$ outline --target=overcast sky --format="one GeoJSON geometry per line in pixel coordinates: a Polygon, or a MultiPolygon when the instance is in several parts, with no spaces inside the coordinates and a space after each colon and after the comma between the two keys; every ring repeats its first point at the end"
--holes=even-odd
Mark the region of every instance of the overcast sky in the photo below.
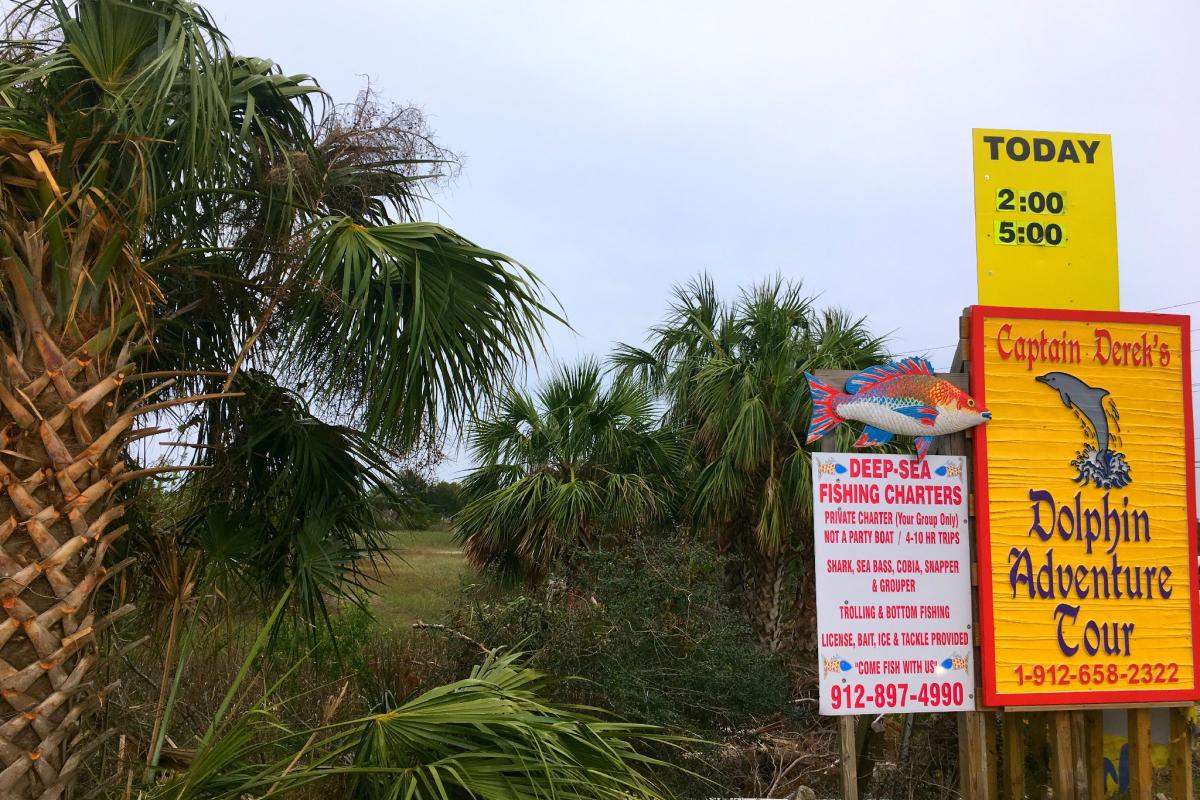
{"type": "MultiPolygon", "coordinates": [[[[380,2],[376,0],[208,0],[207,5],[240,54],[270,57],[288,72],[311,73],[336,100],[349,101],[368,82],[388,100],[422,106],[443,144],[465,156],[465,170],[428,214],[481,244],[508,253],[532,268],[558,297],[575,331],[552,330],[552,360],[607,353],[614,341],[642,342],[647,327],[662,317],[671,287],[707,270],[726,294],[776,273],[802,283],[823,302],[866,315],[877,332],[891,332],[895,352],[926,351],[939,367],[947,365],[961,309],[976,300],[970,129],[984,127],[1112,133],[1115,160],[1122,309],[1145,310],[1200,300],[1200,201],[1200,3],[1077,3],[621,2],[380,2]]],[[[1177,310],[1198,315],[1200,301],[1177,310]]]]}

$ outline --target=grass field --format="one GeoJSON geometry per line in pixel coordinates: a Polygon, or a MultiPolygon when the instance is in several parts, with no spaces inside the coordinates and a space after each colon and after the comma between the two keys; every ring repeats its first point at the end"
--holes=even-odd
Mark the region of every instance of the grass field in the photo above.
{"type": "Polygon", "coordinates": [[[397,551],[379,571],[380,584],[375,586],[378,596],[373,599],[372,607],[380,623],[388,627],[407,626],[418,620],[439,622],[450,606],[468,568],[450,533],[437,531],[396,531],[392,543],[397,551]]]}

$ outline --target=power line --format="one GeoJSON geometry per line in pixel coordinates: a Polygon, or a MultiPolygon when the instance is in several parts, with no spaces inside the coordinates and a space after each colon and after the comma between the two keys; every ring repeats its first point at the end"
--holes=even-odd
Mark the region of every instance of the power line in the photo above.
{"type": "Polygon", "coordinates": [[[891,354],[895,356],[915,355],[957,347],[959,345],[955,344],[953,345],[947,345],[943,346],[926,348],[891,354]]]}
{"type": "MultiPolygon", "coordinates": [[[[959,346],[956,344],[924,348],[896,353],[891,354],[895,356],[915,355],[953,348],[959,346]]],[[[1200,304],[1200,300],[1194,300],[1177,304],[1149,309],[1141,313],[1150,313],[1193,305],[1200,304]]],[[[1199,332],[1200,328],[1193,328],[1190,332],[1199,332]]],[[[1191,352],[1200,352],[1200,348],[1191,350],[1191,352]]]]}
{"type": "Polygon", "coordinates": [[[1149,309],[1148,312],[1154,312],[1178,308],[1191,305],[1200,304],[1200,300],[1195,300],[1157,308],[1149,309]]]}

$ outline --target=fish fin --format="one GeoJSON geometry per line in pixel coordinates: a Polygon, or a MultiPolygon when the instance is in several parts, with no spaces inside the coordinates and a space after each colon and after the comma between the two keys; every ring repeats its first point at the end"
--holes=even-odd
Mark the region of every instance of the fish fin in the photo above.
{"type": "Polygon", "coordinates": [[[846,382],[845,389],[846,393],[853,395],[865,389],[902,375],[934,375],[933,368],[930,362],[926,359],[918,357],[910,357],[882,365],[875,366],[862,371],[852,377],[846,382]]]}
{"type": "Polygon", "coordinates": [[[810,374],[804,373],[809,385],[813,409],[806,443],[811,444],[835,428],[843,421],[835,412],[833,408],[833,401],[837,394],[836,390],[820,381],[810,374]]]}
{"type": "Polygon", "coordinates": [[[1072,401],[1070,395],[1065,391],[1060,391],[1060,397],[1065,407],[1070,408],[1072,405],[1072,401]]]}
{"type": "Polygon", "coordinates": [[[921,436],[915,438],[914,442],[917,450],[918,460],[924,459],[932,443],[933,437],[931,436],[921,436]]]}
{"type": "Polygon", "coordinates": [[[875,427],[868,424],[864,429],[863,433],[855,442],[853,446],[856,448],[861,448],[877,446],[887,444],[894,436],[894,434],[875,427]]]}
{"type": "Polygon", "coordinates": [[[894,363],[904,370],[905,374],[919,374],[931,376],[935,374],[933,366],[929,360],[923,357],[909,357],[894,363]]]}
{"type": "Polygon", "coordinates": [[[930,427],[935,426],[938,412],[935,408],[925,405],[911,405],[909,406],[902,406],[893,408],[893,410],[904,415],[916,420],[922,424],[930,427]]]}

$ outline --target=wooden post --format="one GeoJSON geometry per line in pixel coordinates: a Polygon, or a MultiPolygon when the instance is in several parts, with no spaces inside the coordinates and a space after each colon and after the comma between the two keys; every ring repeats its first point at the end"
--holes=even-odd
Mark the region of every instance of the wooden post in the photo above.
{"type": "Polygon", "coordinates": [[[1181,707],[1169,709],[1170,719],[1169,763],[1171,774],[1172,797],[1176,800],[1193,800],[1192,749],[1192,731],[1188,716],[1189,708],[1181,707]]]}
{"type": "MultiPolygon", "coordinates": [[[[974,800],[997,800],[999,779],[994,711],[959,712],[960,793],[962,797],[974,800]]],[[[960,319],[960,340],[951,364],[949,374],[938,374],[965,391],[969,390],[969,378],[967,364],[970,326],[968,312],[964,311],[960,319]]],[[[941,454],[969,456],[967,433],[962,432],[941,437],[935,446],[941,454]]],[[[977,708],[979,704],[981,664],[979,657],[978,617],[973,615],[972,626],[976,684],[974,688],[977,708]]],[[[973,499],[970,495],[971,484],[968,476],[968,525],[972,568],[978,560],[975,551],[975,526],[973,516],[973,499]]]]}
{"type": "Polygon", "coordinates": [[[997,726],[998,722],[996,713],[990,710],[982,713],[984,722],[985,746],[985,758],[987,798],[991,800],[999,800],[999,782],[1000,784],[997,726]]]}
{"type": "Polygon", "coordinates": [[[1090,774],[1088,770],[1088,746],[1085,711],[1071,711],[1069,713],[1072,733],[1073,766],[1075,790],[1075,797],[1079,800],[1089,800],[1090,774]]]}
{"type": "Polygon", "coordinates": [[[1150,728],[1151,717],[1149,708],[1134,708],[1127,711],[1129,760],[1130,764],[1130,800],[1152,800],[1153,780],[1153,770],[1151,762],[1151,751],[1150,728]]]}
{"type": "Polygon", "coordinates": [[[959,713],[960,760],[960,786],[962,797],[974,800],[996,800],[996,790],[998,771],[994,750],[995,742],[994,736],[989,737],[988,728],[993,716],[991,711],[969,711],[959,713]]]}
{"type": "Polygon", "coordinates": [[[838,717],[838,724],[840,747],[840,763],[842,794],[843,800],[858,800],[857,759],[856,737],[855,722],[857,717],[852,714],[838,717]]]}
{"type": "MultiPolygon", "coordinates": [[[[858,755],[856,723],[858,719],[856,715],[846,715],[838,717],[840,769],[843,800],[858,800],[858,755]]],[[[820,452],[836,452],[836,441],[834,436],[825,436],[820,443],[820,452]]],[[[835,383],[839,388],[844,384],[844,378],[841,383],[835,383]]]]}
{"type": "Polygon", "coordinates": [[[1046,760],[1047,752],[1049,715],[1045,713],[1034,713],[1029,716],[1029,741],[1028,750],[1032,757],[1031,760],[1035,766],[1028,788],[1030,797],[1036,800],[1043,800],[1048,783],[1048,765],[1046,760]]]}
{"type": "Polygon", "coordinates": [[[1072,752],[1072,734],[1070,720],[1070,712],[1064,711],[1051,712],[1052,741],[1051,746],[1051,782],[1054,798],[1075,798],[1074,767],[1074,760],[1072,752]]]}
{"type": "Polygon", "coordinates": [[[1088,800],[1105,800],[1105,779],[1103,745],[1104,730],[1103,723],[1103,712],[1098,710],[1085,711],[1085,720],[1087,756],[1087,765],[1089,792],[1088,800]]]}
{"type": "Polygon", "coordinates": [[[1004,796],[1009,800],[1025,800],[1025,724],[1024,715],[1014,712],[1003,713],[1004,796]]]}
{"type": "Polygon", "coordinates": [[[964,798],[970,797],[974,786],[972,782],[969,765],[971,761],[970,747],[967,726],[967,713],[958,713],[957,717],[958,739],[958,753],[960,796],[964,798]]]}

